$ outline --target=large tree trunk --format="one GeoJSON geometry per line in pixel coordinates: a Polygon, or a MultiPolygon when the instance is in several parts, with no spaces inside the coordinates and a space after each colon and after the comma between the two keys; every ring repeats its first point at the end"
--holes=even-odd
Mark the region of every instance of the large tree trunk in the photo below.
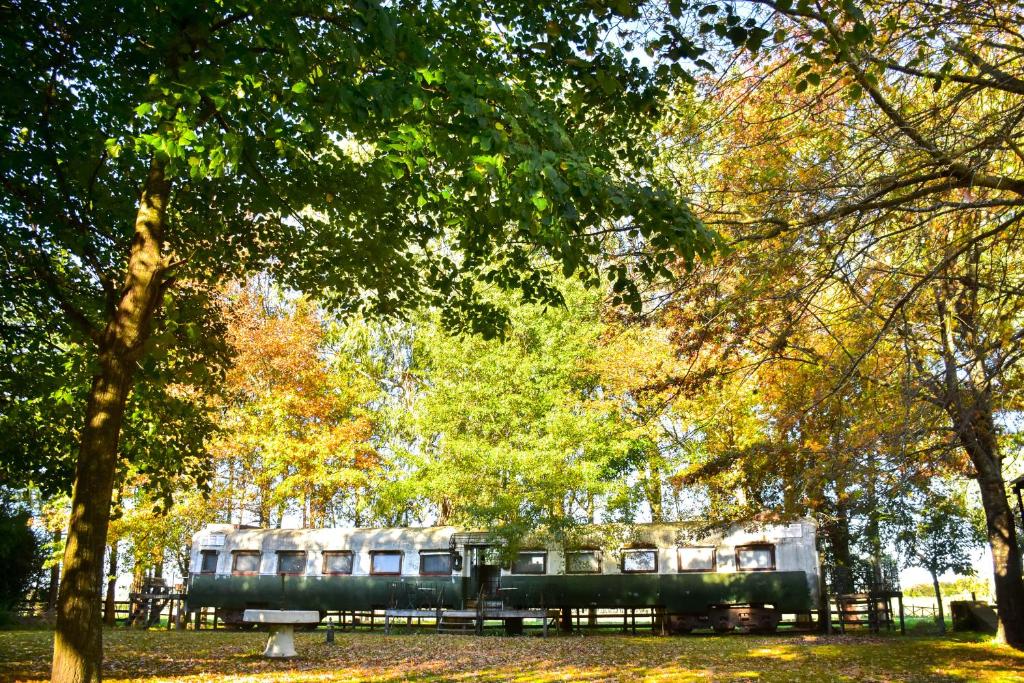
{"type": "Polygon", "coordinates": [[[1022,576],[1021,561],[1013,515],[1006,496],[1005,485],[1000,471],[979,475],[979,485],[986,518],[987,535],[992,550],[995,594],[999,619],[999,639],[1018,649],[1024,649],[1024,580],[1022,576]]]}
{"type": "Polygon", "coordinates": [[[955,300],[949,289],[951,280],[947,280],[937,294],[937,307],[940,326],[943,367],[941,399],[960,443],[971,459],[977,478],[986,519],[987,535],[993,558],[994,582],[999,620],[998,638],[1018,649],[1024,649],[1024,582],[1014,520],[1007,496],[994,418],[992,396],[992,379],[987,371],[984,345],[975,340],[976,323],[974,314],[978,292],[976,286],[959,305],[954,307],[950,302],[955,300]],[[969,349],[969,354],[958,353],[957,338],[963,348],[969,349]],[[966,354],[971,362],[961,364],[966,354]]]}
{"type": "Polygon", "coordinates": [[[994,422],[991,411],[981,409],[986,404],[975,402],[971,411],[957,418],[957,434],[975,466],[986,521],[987,535],[993,558],[993,573],[999,625],[999,638],[1015,648],[1024,649],[1024,580],[1013,515],[1008,499],[1002,472],[1002,463],[996,440],[994,422]]]}
{"type": "Polygon", "coordinates": [[[847,504],[842,498],[836,505],[834,518],[827,521],[823,526],[822,530],[828,545],[829,555],[832,562],[831,573],[832,584],[830,588],[837,594],[853,593],[855,589],[852,568],[853,561],[851,546],[851,537],[847,504]]]}
{"type": "Polygon", "coordinates": [[[151,321],[162,296],[163,276],[167,266],[161,252],[166,206],[170,188],[161,162],[154,159],[141,194],[122,297],[97,342],[98,368],[89,396],[77,463],[63,566],[64,574],[60,585],[51,680],[56,683],[82,683],[102,680],[102,638],[100,590],[103,572],[103,562],[117,459],[118,442],[126,403],[133,381],[133,371],[142,352],[142,344],[149,338],[151,321]]]}

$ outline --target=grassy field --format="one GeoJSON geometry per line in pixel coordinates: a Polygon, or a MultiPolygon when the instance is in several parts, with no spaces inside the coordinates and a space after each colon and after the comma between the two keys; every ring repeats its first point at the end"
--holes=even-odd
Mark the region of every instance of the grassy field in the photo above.
{"type": "MultiPolygon", "coordinates": [[[[982,637],[852,636],[830,638],[802,635],[758,637],[740,635],[672,637],[603,635],[517,638],[427,635],[337,634],[336,643],[327,646],[323,632],[297,635],[298,659],[287,661],[268,661],[260,657],[265,635],[259,633],[107,630],[105,680],[277,682],[322,681],[517,681],[521,682],[588,681],[1024,681],[1024,655],[982,637]]],[[[46,680],[53,635],[48,631],[0,631],[0,680],[46,680]]]]}

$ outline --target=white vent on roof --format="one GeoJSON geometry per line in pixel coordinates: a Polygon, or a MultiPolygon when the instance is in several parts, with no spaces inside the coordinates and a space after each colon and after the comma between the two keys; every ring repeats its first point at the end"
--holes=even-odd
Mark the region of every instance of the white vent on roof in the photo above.
{"type": "Polygon", "coordinates": [[[204,546],[222,547],[225,543],[225,534],[222,532],[212,532],[207,535],[204,546]]]}

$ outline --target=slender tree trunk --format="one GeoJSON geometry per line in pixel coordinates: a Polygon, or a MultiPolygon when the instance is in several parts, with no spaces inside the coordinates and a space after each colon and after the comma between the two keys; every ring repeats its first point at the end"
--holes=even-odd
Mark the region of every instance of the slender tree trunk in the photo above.
{"type": "MultiPolygon", "coordinates": [[[[49,584],[47,596],[47,613],[51,614],[55,611],[57,604],[59,583],[60,579],[60,562],[53,564],[50,569],[49,578],[49,584]]],[[[61,541],[62,531],[58,530],[54,532],[53,542],[57,544],[61,541]]]]}
{"type": "Polygon", "coordinates": [[[133,382],[133,372],[145,341],[149,336],[152,317],[160,303],[166,262],[160,253],[169,185],[164,176],[163,163],[154,159],[141,194],[125,282],[120,301],[97,341],[98,368],[88,400],[73,488],[70,518],[63,564],[64,574],[60,585],[51,679],[54,683],[82,683],[102,680],[102,636],[100,598],[104,554],[117,460],[118,443],[126,402],[133,382]]]}
{"type": "MultiPolygon", "coordinates": [[[[162,610],[157,606],[158,602],[154,600],[149,602],[150,606],[148,613],[144,618],[144,627],[148,628],[159,623],[160,615],[162,610]]],[[[153,579],[163,579],[164,552],[161,550],[157,555],[155,559],[155,566],[153,572],[153,579]]],[[[156,586],[162,583],[155,580],[150,583],[150,591],[153,590],[152,586],[156,586]]]]}
{"type": "Polygon", "coordinates": [[[110,545],[109,567],[104,610],[104,622],[109,626],[115,626],[115,593],[118,569],[118,544],[116,541],[110,545]]]}
{"type": "Polygon", "coordinates": [[[664,521],[663,506],[662,476],[660,467],[652,464],[649,469],[646,489],[651,512],[651,521],[655,523],[660,523],[664,521]]]}
{"type": "Polygon", "coordinates": [[[258,510],[258,526],[262,528],[269,528],[271,525],[271,509],[269,499],[269,493],[261,491],[259,495],[258,510]]]}
{"type": "Polygon", "coordinates": [[[437,524],[440,526],[444,526],[449,524],[452,514],[452,504],[450,499],[446,496],[441,498],[439,516],[437,524]]]}
{"type": "Polygon", "coordinates": [[[945,633],[944,608],[943,609],[942,595],[938,575],[933,571],[930,572],[933,582],[933,586],[937,603],[937,620],[939,627],[941,633],[945,633]]]}

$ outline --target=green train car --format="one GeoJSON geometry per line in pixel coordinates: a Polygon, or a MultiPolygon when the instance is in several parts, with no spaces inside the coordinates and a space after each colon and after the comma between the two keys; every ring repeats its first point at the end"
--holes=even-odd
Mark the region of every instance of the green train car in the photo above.
{"type": "Polygon", "coordinates": [[[667,616],[669,629],[679,633],[696,629],[771,631],[776,627],[782,614],[809,614],[816,606],[819,581],[815,525],[803,520],[794,524],[733,528],[721,534],[694,539],[687,524],[646,524],[626,528],[592,527],[571,548],[527,544],[510,560],[490,534],[451,527],[404,528],[264,529],[212,524],[193,537],[188,593],[189,608],[214,607],[226,623],[239,623],[245,608],[265,608],[334,611],[467,609],[482,602],[508,610],[567,608],[585,609],[660,608],[667,616]]]}

